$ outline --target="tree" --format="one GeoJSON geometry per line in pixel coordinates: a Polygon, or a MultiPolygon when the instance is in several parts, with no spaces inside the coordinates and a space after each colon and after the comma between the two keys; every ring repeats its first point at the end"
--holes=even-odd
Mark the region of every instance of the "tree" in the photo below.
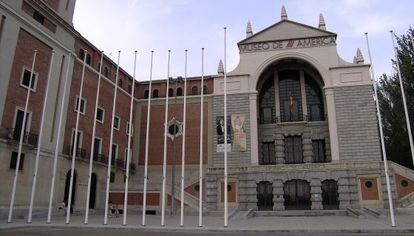
{"type": "MultiPolygon", "coordinates": [[[[413,169],[413,163],[407,130],[406,122],[399,81],[396,61],[392,58],[392,62],[394,69],[394,73],[391,75],[384,74],[380,77],[378,94],[381,113],[383,117],[383,128],[387,155],[388,159],[409,168],[413,169]]],[[[397,51],[403,84],[407,102],[407,106],[410,119],[411,128],[411,132],[413,135],[414,125],[414,50],[411,39],[412,40],[414,31],[410,29],[407,34],[397,37],[397,51]]]]}

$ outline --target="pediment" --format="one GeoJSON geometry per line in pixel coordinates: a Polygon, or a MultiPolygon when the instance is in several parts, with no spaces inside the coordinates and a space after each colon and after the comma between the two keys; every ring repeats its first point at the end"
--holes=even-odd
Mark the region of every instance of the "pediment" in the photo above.
{"type": "Polygon", "coordinates": [[[336,34],[328,31],[322,30],[318,28],[288,20],[283,20],[279,22],[266,28],[239,42],[238,44],[247,44],[259,42],[274,41],[292,39],[311,38],[315,37],[336,36],[336,34]]]}

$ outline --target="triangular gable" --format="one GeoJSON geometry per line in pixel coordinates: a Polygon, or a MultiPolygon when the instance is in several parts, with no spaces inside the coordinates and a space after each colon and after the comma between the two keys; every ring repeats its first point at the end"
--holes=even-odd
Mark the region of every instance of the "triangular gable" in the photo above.
{"type": "Polygon", "coordinates": [[[260,42],[280,40],[294,39],[305,38],[319,37],[328,36],[336,36],[336,34],[332,32],[327,31],[314,27],[288,20],[283,20],[279,22],[270,26],[247,38],[239,42],[238,44],[247,44],[251,43],[260,42]]]}

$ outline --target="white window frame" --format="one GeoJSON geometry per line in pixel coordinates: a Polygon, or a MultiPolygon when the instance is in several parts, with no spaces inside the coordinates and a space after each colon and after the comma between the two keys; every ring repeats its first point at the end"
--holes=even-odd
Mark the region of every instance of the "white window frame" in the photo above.
{"type": "MultiPolygon", "coordinates": [[[[86,106],[87,102],[85,98],[81,98],[83,99],[80,99],[79,108],[81,107],[81,102],[84,101],[84,107],[83,105],[84,110],[79,112],[81,113],[79,114],[85,115],[86,110],[86,106]]],[[[74,111],[77,112],[76,106],[77,106],[79,98],[79,95],[76,95],[76,97],[74,111]]]]}
{"type": "MultiPolygon", "coordinates": [[[[119,145],[116,143],[111,144],[114,146],[116,146],[115,158],[113,159],[117,160],[118,159],[119,149],[119,145]]],[[[111,152],[111,157],[109,158],[112,158],[112,154],[111,152]]],[[[114,164],[115,163],[112,163],[112,167],[114,164]]],[[[112,146],[112,150],[113,152],[113,148],[112,146]]]]}
{"type": "MultiPolygon", "coordinates": [[[[79,149],[82,149],[83,137],[83,132],[82,130],[78,130],[79,134],[80,132],[80,137],[78,141],[79,145],[79,149]]],[[[71,143],[74,141],[74,137],[73,136],[75,132],[76,129],[74,128],[72,128],[71,137],[71,141],[70,146],[72,149],[73,151],[73,145],[75,144],[71,143]]]]}
{"type": "MultiPolygon", "coordinates": [[[[127,163],[127,157],[128,151],[128,147],[126,147],[125,150],[125,161],[124,159],[125,163],[127,163]]],[[[130,164],[132,161],[133,154],[133,150],[131,147],[130,149],[131,155],[130,164]]]]}
{"type": "Polygon", "coordinates": [[[104,124],[105,116],[105,109],[99,106],[98,107],[97,109],[101,109],[102,111],[102,120],[100,120],[96,117],[95,116],[96,121],[102,124],[104,124]]]}
{"type": "Polygon", "coordinates": [[[121,118],[118,116],[114,116],[114,118],[113,129],[114,129],[118,131],[120,130],[121,118]],[[118,119],[118,124],[116,128],[115,126],[115,122],[116,124],[115,120],[118,119]]]}
{"type": "MultiPolygon", "coordinates": [[[[95,139],[101,140],[100,141],[99,149],[98,153],[99,155],[102,154],[103,139],[97,136],[94,137],[94,141],[95,143],[95,139]]],[[[94,143],[92,144],[94,145],[94,143]]]]}
{"type": "MultiPolygon", "coordinates": [[[[16,105],[14,116],[13,122],[13,126],[12,129],[14,129],[16,125],[17,113],[19,110],[23,112],[24,114],[24,108],[17,106],[16,105]]],[[[28,109],[26,113],[29,114],[28,120],[26,115],[27,123],[26,132],[30,132],[31,124],[32,114],[31,110],[30,112],[28,109]]]]}
{"type": "MultiPolygon", "coordinates": [[[[130,125],[129,121],[127,121],[126,128],[126,133],[127,137],[129,134],[129,125],[130,125]]],[[[134,126],[132,123],[131,132],[131,138],[133,136],[134,132],[134,126]]]]}
{"type": "Polygon", "coordinates": [[[26,89],[30,89],[30,91],[35,92],[36,92],[37,87],[38,77],[39,77],[37,72],[35,70],[33,73],[35,76],[35,80],[33,88],[30,88],[30,84],[29,86],[24,85],[23,82],[24,74],[25,70],[29,71],[31,74],[31,68],[29,68],[25,66],[23,66],[21,74],[20,82],[20,86],[26,89]]]}

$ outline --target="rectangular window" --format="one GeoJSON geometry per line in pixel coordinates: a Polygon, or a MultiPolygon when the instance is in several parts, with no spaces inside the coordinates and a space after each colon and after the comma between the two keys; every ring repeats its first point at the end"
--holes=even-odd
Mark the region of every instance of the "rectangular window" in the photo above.
{"type": "Polygon", "coordinates": [[[110,182],[113,183],[115,182],[115,172],[110,172],[110,182]]]}
{"type": "MultiPolygon", "coordinates": [[[[127,121],[126,130],[126,135],[129,135],[129,130],[130,126],[129,128],[130,123],[128,122],[127,121]]],[[[131,136],[133,136],[133,126],[132,124],[131,131],[131,136]]]]}
{"type": "Polygon", "coordinates": [[[21,78],[21,82],[20,84],[22,87],[29,88],[29,86],[32,92],[33,90],[33,93],[36,89],[37,81],[37,73],[33,72],[32,74],[31,72],[31,70],[26,68],[23,68],[22,76],[21,78]],[[30,82],[30,77],[32,75],[32,78],[30,82]],[[30,86],[28,85],[30,84],[30,86]]]}
{"type": "Polygon", "coordinates": [[[313,152],[313,159],[315,163],[323,163],[327,162],[325,152],[325,140],[312,140],[313,152]]]}
{"type": "MultiPolygon", "coordinates": [[[[17,166],[18,152],[12,152],[10,163],[10,169],[14,169],[15,170],[17,166]]],[[[21,153],[20,159],[19,170],[23,170],[24,161],[24,157],[25,157],[24,153],[21,153]]]]}
{"type": "Polygon", "coordinates": [[[97,108],[96,119],[98,122],[103,124],[104,122],[104,114],[105,110],[102,108],[99,107],[97,108]]]}
{"type": "Polygon", "coordinates": [[[30,127],[30,114],[28,111],[26,114],[26,120],[25,125],[23,125],[24,115],[24,110],[17,108],[16,110],[14,123],[14,127],[11,138],[14,140],[19,141],[21,136],[20,137],[23,128],[23,142],[26,142],[25,138],[27,137],[27,133],[30,127]]]}
{"type": "Polygon", "coordinates": [[[38,12],[36,11],[34,11],[33,14],[33,18],[38,22],[43,25],[45,20],[45,17],[38,12]]]}
{"type": "Polygon", "coordinates": [[[260,162],[261,165],[276,164],[275,151],[275,143],[273,142],[262,142],[261,148],[262,147],[260,162]]]}
{"type": "MultiPolygon", "coordinates": [[[[86,105],[86,100],[82,98],[81,101],[80,106],[80,110],[79,112],[84,115],[85,115],[86,105]]],[[[79,96],[77,96],[76,99],[75,109],[76,113],[78,111],[79,103],[79,96]]]]}
{"type": "Polygon", "coordinates": [[[303,163],[302,143],[302,137],[300,136],[288,136],[284,138],[285,144],[285,164],[294,164],[303,163]]]}
{"type": "Polygon", "coordinates": [[[97,160],[99,155],[100,154],[101,154],[102,139],[98,137],[95,137],[94,140],[94,145],[93,160],[97,160]]]}
{"type": "Polygon", "coordinates": [[[120,124],[120,118],[116,116],[114,116],[114,122],[113,127],[115,130],[119,130],[120,124]]]}
{"type": "Polygon", "coordinates": [[[112,144],[112,148],[111,157],[112,160],[111,160],[113,167],[115,164],[117,158],[118,160],[118,145],[116,144],[112,144]]]}
{"type": "MultiPolygon", "coordinates": [[[[76,148],[76,156],[79,156],[80,154],[80,150],[82,147],[82,133],[83,132],[79,131],[77,133],[76,148]]],[[[72,130],[71,144],[70,149],[70,153],[72,154],[73,149],[75,142],[75,129],[72,130]]]]}

